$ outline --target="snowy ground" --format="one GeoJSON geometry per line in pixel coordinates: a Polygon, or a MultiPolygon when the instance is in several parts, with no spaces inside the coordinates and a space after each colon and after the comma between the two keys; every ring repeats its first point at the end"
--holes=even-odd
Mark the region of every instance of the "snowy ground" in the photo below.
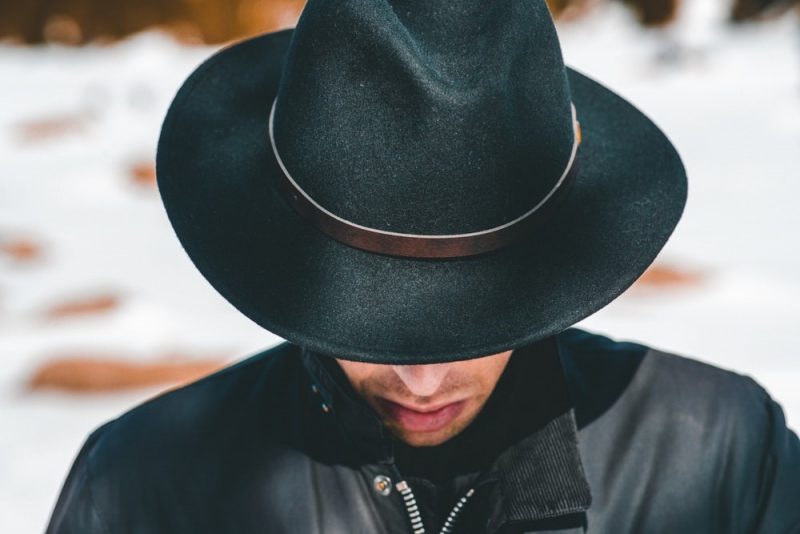
{"type": "MultiPolygon", "coordinates": [[[[41,533],[67,469],[87,432],[155,391],[114,395],[74,396],[25,392],[23,384],[36,365],[62,351],[105,351],[140,360],[172,350],[200,356],[223,353],[237,359],[280,341],[236,312],[195,271],[174,237],[155,190],[130,181],[129,166],[152,159],[161,119],[177,86],[212,49],[181,47],[159,34],[146,33],[110,48],[0,48],[0,235],[26,236],[45,244],[43,260],[25,267],[0,258],[0,506],[3,533],[41,533]],[[42,321],[41,310],[60,299],[107,293],[119,295],[121,307],[98,317],[42,321]],[[24,124],[55,119],[63,128],[57,136],[26,136],[24,124]]],[[[644,34],[620,6],[607,6],[590,19],[559,28],[566,62],[605,83],[639,106],[665,130],[684,158],[690,180],[689,202],[683,219],[659,260],[703,271],[705,284],[670,292],[630,292],[583,323],[586,328],[680,352],[753,376],[781,401],[794,428],[800,424],[800,361],[794,338],[800,313],[799,182],[800,156],[800,32],[792,16],[768,25],[736,30],[722,27],[721,8],[709,0],[694,0],[675,29],[644,34]]]]}

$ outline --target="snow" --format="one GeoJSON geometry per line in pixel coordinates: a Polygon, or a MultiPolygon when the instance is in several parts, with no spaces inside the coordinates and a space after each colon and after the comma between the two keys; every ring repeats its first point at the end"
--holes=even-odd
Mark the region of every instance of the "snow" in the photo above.
{"type": "Polygon", "coordinates": [[[798,51],[799,30],[796,18],[786,16],[773,23],[740,28],[722,25],[725,5],[705,0],[682,4],[688,10],[673,28],[649,34],[630,23],[630,15],[623,9],[606,9],[602,15],[559,29],[566,63],[603,82],[638,106],[663,129],[681,154],[689,176],[689,195],[685,214],[658,261],[695,268],[708,274],[707,285],[658,295],[629,292],[581,325],[613,336],[634,338],[663,349],[688,355],[754,377],[783,405],[793,429],[800,421],[800,368],[795,343],[796,321],[800,314],[800,238],[800,212],[793,204],[800,176],[800,78],[798,51]]]}
{"type": "MultiPolygon", "coordinates": [[[[45,243],[44,260],[24,268],[0,257],[0,462],[0,512],[4,532],[42,532],[70,463],[87,434],[101,423],[157,392],[152,390],[110,395],[73,395],[25,392],[24,382],[36,366],[61,351],[110,351],[139,360],[173,350],[199,355],[223,353],[236,360],[281,341],[242,316],[210,287],[189,262],[172,232],[155,189],[134,185],[127,174],[130,165],[152,159],[162,117],[179,84],[214,48],[181,46],[159,33],[144,33],[111,47],[90,47],[77,50],[58,47],[18,48],[0,45],[0,235],[25,235],[45,243]],[[120,295],[123,304],[106,316],[43,321],[39,311],[58,299],[108,292],[120,295]],[[68,132],[48,139],[26,140],[20,133],[22,123],[60,116],[79,124],[68,132]]],[[[689,174],[690,192],[685,215],[658,261],[703,271],[705,284],[668,291],[631,291],[581,324],[585,328],[697,358],[756,378],[784,407],[791,426],[800,424],[800,367],[793,338],[800,311],[800,254],[796,232],[800,227],[800,212],[795,205],[800,189],[800,79],[797,20],[791,17],[744,29],[722,25],[723,4],[707,0],[686,3],[680,21],[670,29],[646,32],[634,25],[630,14],[617,4],[600,6],[589,19],[558,27],[566,62],[627,97],[661,126],[680,151],[689,174]]]]}

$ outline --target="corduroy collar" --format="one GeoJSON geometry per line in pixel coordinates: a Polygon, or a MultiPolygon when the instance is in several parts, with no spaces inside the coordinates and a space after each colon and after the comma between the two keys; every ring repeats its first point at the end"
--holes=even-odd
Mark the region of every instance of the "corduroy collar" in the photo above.
{"type": "MultiPolygon", "coordinates": [[[[487,527],[490,533],[510,524],[525,524],[565,517],[582,517],[592,500],[577,446],[577,427],[562,365],[558,341],[556,336],[515,350],[506,372],[522,373],[524,380],[517,380],[515,397],[523,400],[509,408],[508,415],[512,420],[509,445],[495,459],[486,475],[498,482],[491,485],[491,510],[487,527]]],[[[337,423],[356,464],[394,463],[394,452],[391,436],[374,410],[356,394],[339,368],[325,356],[303,349],[302,359],[329,414],[337,423]]]]}

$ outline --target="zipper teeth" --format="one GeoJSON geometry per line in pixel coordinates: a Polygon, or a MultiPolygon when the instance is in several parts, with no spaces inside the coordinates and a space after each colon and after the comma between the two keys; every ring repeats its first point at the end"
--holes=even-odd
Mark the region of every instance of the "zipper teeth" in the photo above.
{"type": "MultiPolygon", "coordinates": [[[[396,487],[403,499],[411,524],[413,534],[425,534],[425,530],[417,503],[413,493],[407,482],[403,480],[397,483],[396,487]]],[[[440,534],[451,534],[454,525],[462,509],[470,497],[475,493],[475,489],[471,488],[467,492],[453,507],[440,531],[440,534]]]]}
{"type": "Polygon", "coordinates": [[[424,534],[425,530],[422,521],[421,516],[412,491],[408,484],[404,481],[402,481],[397,484],[397,488],[403,498],[411,524],[413,534],[424,534]]]}
{"type": "Polygon", "coordinates": [[[475,492],[474,488],[471,488],[456,504],[450,512],[439,534],[447,534],[451,533],[454,524],[461,510],[468,500],[475,492]]]}

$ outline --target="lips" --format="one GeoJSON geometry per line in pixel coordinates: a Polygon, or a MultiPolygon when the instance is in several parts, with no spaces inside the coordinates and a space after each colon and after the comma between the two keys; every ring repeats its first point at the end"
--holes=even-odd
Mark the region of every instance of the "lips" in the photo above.
{"type": "Polygon", "coordinates": [[[433,409],[425,408],[412,408],[384,399],[379,399],[385,415],[398,425],[407,431],[414,432],[435,432],[448,426],[461,412],[465,405],[465,401],[453,402],[433,409]]]}

